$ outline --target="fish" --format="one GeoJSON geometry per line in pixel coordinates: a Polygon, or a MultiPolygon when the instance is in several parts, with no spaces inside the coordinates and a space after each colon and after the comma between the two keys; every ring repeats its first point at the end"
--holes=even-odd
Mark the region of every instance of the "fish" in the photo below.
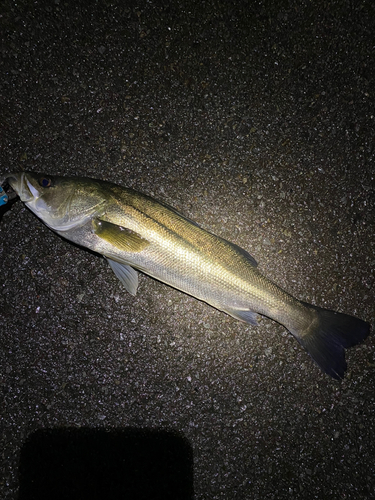
{"type": "Polygon", "coordinates": [[[297,299],[285,291],[261,273],[254,258],[244,249],[208,231],[170,206],[147,195],[110,182],[83,177],[63,177],[31,172],[20,172],[6,175],[4,182],[14,190],[25,205],[52,230],[69,241],[103,256],[127,291],[134,296],[138,286],[138,270],[168,285],[188,294],[241,321],[256,326],[260,314],[283,325],[297,340],[325,373],[338,380],[343,379],[346,369],[345,350],[364,341],[370,332],[371,326],[368,322],[353,316],[325,309],[297,299]]]}

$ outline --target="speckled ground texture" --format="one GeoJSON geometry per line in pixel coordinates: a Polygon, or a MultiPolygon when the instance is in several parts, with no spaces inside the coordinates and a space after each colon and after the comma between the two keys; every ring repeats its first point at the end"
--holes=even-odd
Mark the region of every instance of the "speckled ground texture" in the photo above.
{"type": "MultiPolygon", "coordinates": [[[[21,169],[101,178],[132,187],[166,202],[211,231],[240,245],[256,258],[263,273],[300,299],[374,322],[375,210],[374,6],[371,0],[326,2],[146,1],[130,2],[2,1],[0,12],[1,53],[0,64],[0,174],[21,169]]],[[[15,500],[24,477],[19,470],[21,451],[40,429],[117,432],[142,430],[179,436],[191,451],[193,483],[183,498],[208,499],[366,499],[375,497],[375,378],[374,335],[347,353],[348,371],[341,384],[325,376],[284,328],[265,318],[258,328],[245,325],[196,300],[142,274],[136,298],[126,293],[103,259],[59,239],[19,202],[3,214],[0,223],[1,293],[0,297],[1,391],[0,498],[15,500]]]]}

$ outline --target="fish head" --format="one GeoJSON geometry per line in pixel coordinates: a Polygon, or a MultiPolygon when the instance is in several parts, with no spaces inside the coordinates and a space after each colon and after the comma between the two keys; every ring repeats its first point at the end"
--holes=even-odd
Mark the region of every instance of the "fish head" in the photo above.
{"type": "Polygon", "coordinates": [[[93,180],[77,177],[66,177],[52,176],[31,172],[21,172],[7,175],[5,180],[18,195],[28,208],[38,216],[47,226],[56,231],[66,231],[84,224],[93,217],[103,212],[106,199],[105,192],[102,188],[100,183],[93,180]]]}

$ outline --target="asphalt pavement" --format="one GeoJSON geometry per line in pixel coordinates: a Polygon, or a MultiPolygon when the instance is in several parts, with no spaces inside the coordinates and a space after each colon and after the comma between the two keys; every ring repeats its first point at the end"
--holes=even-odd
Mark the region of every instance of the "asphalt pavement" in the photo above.
{"type": "MultiPolygon", "coordinates": [[[[375,11],[373,1],[182,1],[2,1],[0,9],[0,176],[23,169],[58,175],[80,175],[107,180],[144,192],[172,206],[207,229],[245,248],[257,261],[264,274],[301,300],[375,322],[375,97],[375,11]]],[[[0,231],[0,497],[4,499],[223,499],[375,499],[375,335],[347,352],[348,372],[341,383],[324,374],[283,326],[264,318],[258,328],[241,323],[197,300],[141,274],[136,298],[127,293],[102,258],[73,245],[49,231],[20,201],[0,210],[0,231]]]]}

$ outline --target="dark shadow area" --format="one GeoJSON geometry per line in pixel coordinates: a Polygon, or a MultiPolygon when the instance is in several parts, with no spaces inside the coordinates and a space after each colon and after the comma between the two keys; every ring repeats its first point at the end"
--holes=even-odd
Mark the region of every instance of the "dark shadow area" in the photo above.
{"type": "Polygon", "coordinates": [[[20,489],[19,500],[65,499],[70,500],[98,499],[151,500],[163,499],[186,500],[193,498],[193,459],[192,448],[184,437],[173,432],[162,430],[137,429],[129,428],[120,430],[83,428],[79,429],[47,429],[39,430],[29,436],[21,451],[19,471],[20,475],[20,489]]]}

